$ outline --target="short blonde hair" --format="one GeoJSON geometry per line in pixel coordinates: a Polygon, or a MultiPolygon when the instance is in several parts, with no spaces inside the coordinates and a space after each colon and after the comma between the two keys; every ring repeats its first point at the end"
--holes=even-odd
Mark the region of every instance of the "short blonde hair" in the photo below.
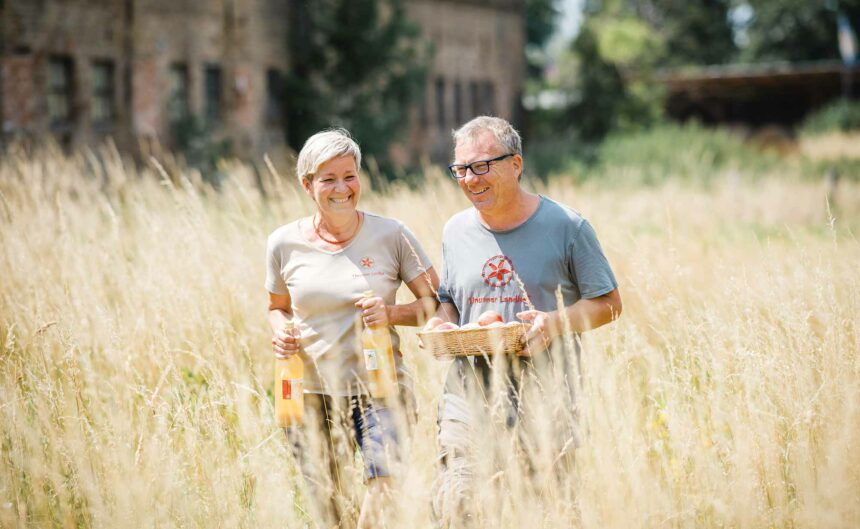
{"type": "Polygon", "coordinates": [[[317,133],[306,140],[298,156],[296,167],[296,174],[300,184],[306,179],[312,179],[313,175],[317,173],[321,165],[335,158],[343,156],[351,156],[355,159],[356,170],[360,170],[361,164],[361,152],[359,147],[345,128],[334,128],[317,133]]]}

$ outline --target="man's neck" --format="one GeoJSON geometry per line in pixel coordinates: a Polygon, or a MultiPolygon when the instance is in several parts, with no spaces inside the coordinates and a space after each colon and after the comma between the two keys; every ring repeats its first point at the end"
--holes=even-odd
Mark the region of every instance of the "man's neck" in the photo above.
{"type": "Polygon", "coordinates": [[[499,213],[478,211],[478,215],[481,222],[484,226],[492,230],[499,231],[506,231],[511,230],[525,223],[535,212],[538,208],[540,203],[540,196],[526,191],[521,190],[516,199],[509,204],[499,213]]]}

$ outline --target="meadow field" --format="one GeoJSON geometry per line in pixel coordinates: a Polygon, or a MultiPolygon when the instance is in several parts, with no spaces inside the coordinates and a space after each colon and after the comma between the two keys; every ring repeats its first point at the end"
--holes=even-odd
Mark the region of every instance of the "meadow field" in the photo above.
{"type": "MultiPolygon", "coordinates": [[[[679,152],[684,174],[674,174],[670,164],[663,179],[642,181],[635,166],[603,168],[600,175],[561,174],[529,186],[578,210],[593,223],[618,278],[625,308],[621,320],[584,336],[578,401],[584,434],[570,471],[509,465],[480,483],[478,527],[540,529],[731,528],[860,528],[860,178],[845,174],[836,186],[808,168],[832,151],[860,159],[860,137],[805,144],[801,153],[765,168],[679,152]]],[[[316,528],[298,488],[299,478],[283,435],[274,422],[271,395],[273,362],[266,319],[265,239],[273,229],[313,209],[284,164],[275,163],[282,176],[225,161],[219,190],[163,159],[137,167],[107,148],[73,155],[12,149],[0,161],[0,527],[189,528],[316,528]]],[[[437,469],[436,410],[446,366],[418,349],[414,329],[403,329],[403,353],[413,375],[419,417],[407,446],[409,463],[384,526],[432,528],[431,493],[437,469]]],[[[361,208],[404,221],[439,266],[443,222],[468,204],[454,183],[431,167],[421,188],[391,186],[381,193],[365,188],[361,208]]]]}

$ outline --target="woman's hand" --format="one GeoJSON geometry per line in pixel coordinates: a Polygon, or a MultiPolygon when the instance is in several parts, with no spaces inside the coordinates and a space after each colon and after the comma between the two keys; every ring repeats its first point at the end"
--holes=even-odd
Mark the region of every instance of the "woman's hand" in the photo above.
{"type": "Polygon", "coordinates": [[[273,350],[276,358],[284,359],[289,358],[299,352],[300,346],[300,340],[297,329],[295,329],[291,332],[282,328],[272,337],[273,350]]]}
{"type": "Polygon", "coordinates": [[[384,327],[389,325],[389,319],[388,308],[385,304],[384,300],[380,297],[370,297],[361,299],[355,303],[356,307],[362,309],[362,318],[365,324],[370,327],[384,327]]]}

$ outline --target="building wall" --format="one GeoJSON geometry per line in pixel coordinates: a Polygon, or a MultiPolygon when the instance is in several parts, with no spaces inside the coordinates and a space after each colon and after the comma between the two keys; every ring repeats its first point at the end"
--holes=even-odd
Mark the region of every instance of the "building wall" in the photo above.
{"type": "Polygon", "coordinates": [[[61,3],[42,0],[20,1],[6,1],[2,12],[3,40],[2,74],[3,106],[3,129],[6,134],[22,133],[32,135],[54,132],[68,142],[84,142],[92,135],[88,118],[90,79],[87,73],[93,61],[114,58],[117,52],[120,34],[112,23],[117,17],[118,2],[105,1],[93,2],[72,1],[61,3]],[[54,124],[49,123],[47,90],[49,62],[58,57],[69,61],[72,85],[69,96],[71,118],[68,123],[54,124]]]}
{"type": "Polygon", "coordinates": [[[412,117],[413,123],[410,136],[411,150],[425,156],[434,161],[450,159],[452,147],[451,131],[473,117],[486,114],[498,116],[516,122],[525,74],[525,26],[523,1],[514,0],[490,0],[482,2],[467,1],[414,0],[408,4],[410,17],[421,27],[423,35],[434,45],[435,52],[426,84],[423,101],[412,117]]]}
{"type": "MultiPolygon", "coordinates": [[[[267,83],[288,71],[288,12],[290,0],[5,0],[0,3],[0,77],[0,103],[3,137],[55,135],[71,148],[112,136],[122,147],[133,147],[141,140],[172,144],[170,102],[177,77],[187,78],[187,110],[196,117],[206,114],[207,69],[218,69],[220,82],[220,117],[206,126],[218,138],[229,138],[239,154],[255,154],[283,144],[283,124],[276,106],[289,103],[267,101],[267,83]],[[113,118],[107,122],[95,122],[97,79],[95,64],[112,64],[113,118]],[[58,60],[68,69],[70,113],[68,120],[51,120],[56,103],[58,60]]],[[[492,114],[515,120],[524,73],[524,21],[522,0],[407,0],[407,11],[436,49],[422,102],[411,114],[409,139],[400,148],[404,164],[423,156],[438,161],[450,157],[450,130],[477,114],[492,114]]]]}
{"type": "Polygon", "coordinates": [[[240,154],[279,140],[281,124],[265,121],[267,70],[285,72],[288,66],[286,24],[277,24],[286,18],[287,0],[6,0],[0,9],[2,24],[2,116],[4,137],[21,135],[38,138],[53,133],[69,147],[92,142],[109,135],[125,146],[133,146],[139,139],[155,140],[169,144],[173,141],[167,107],[170,94],[171,67],[185,67],[187,74],[188,107],[191,114],[202,116],[206,103],[206,68],[220,70],[220,119],[207,125],[216,137],[229,138],[240,154]],[[71,66],[71,116],[66,124],[51,124],[49,99],[51,63],[59,58],[67,59],[71,66]],[[113,67],[114,118],[109,126],[93,124],[93,61],[110,61],[113,67]]]}

